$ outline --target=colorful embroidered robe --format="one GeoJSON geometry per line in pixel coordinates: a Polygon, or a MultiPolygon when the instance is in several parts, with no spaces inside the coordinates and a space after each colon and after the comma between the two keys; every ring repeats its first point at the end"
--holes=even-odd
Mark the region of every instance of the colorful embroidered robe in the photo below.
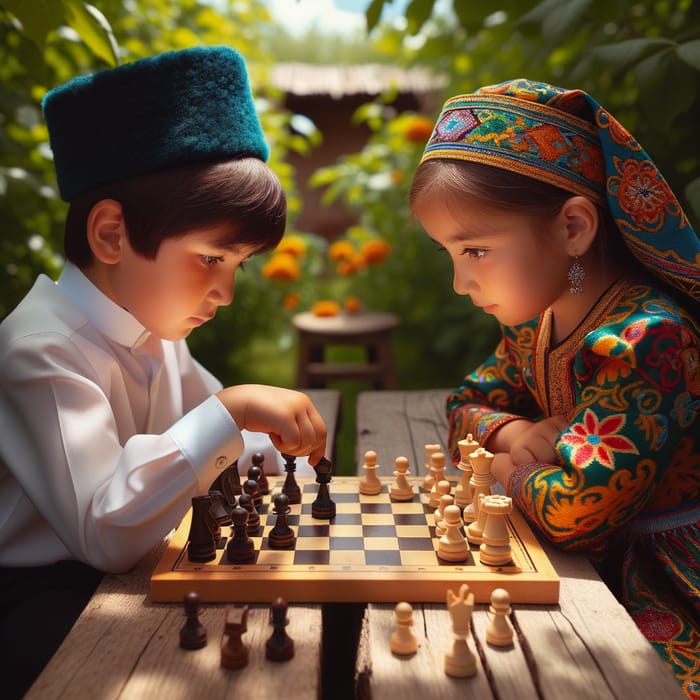
{"type": "Polygon", "coordinates": [[[700,335],[696,324],[673,301],[652,287],[618,282],[602,297],[573,334],[557,346],[551,346],[551,316],[549,312],[529,323],[506,329],[494,354],[468,377],[448,399],[450,451],[456,464],[459,458],[456,442],[470,432],[482,445],[496,428],[518,417],[567,416],[568,426],[556,441],[557,464],[523,464],[511,475],[506,492],[540,532],[562,549],[586,552],[645,634],[676,675],[688,697],[700,697],[700,393],[700,335]]]}

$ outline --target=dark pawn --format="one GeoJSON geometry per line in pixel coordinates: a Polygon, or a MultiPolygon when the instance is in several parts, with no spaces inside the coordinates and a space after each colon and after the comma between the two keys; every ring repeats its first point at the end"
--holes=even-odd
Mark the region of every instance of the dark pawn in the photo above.
{"type": "Polygon", "coordinates": [[[266,659],[273,661],[286,661],[290,659],[294,656],[294,642],[288,635],[285,629],[288,623],[287,615],[288,605],[285,599],[278,596],[272,604],[270,612],[270,621],[273,628],[273,632],[270,638],[266,642],[266,659]]]}
{"type": "Polygon", "coordinates": [[[199,615],[202,610],[199,597],[196,592],[190,592],[184,596],[184,607],[186,618],[186,622],[180,631],[180,647],[189,650],[194,650],[202,648],[207,644],[207,633],[206,629],[200,622],[199,615]]]}
{"type": "MultiPolygon", "coordinates": [[[[260,492],[260,487],[258,486],[258,482],[254,479],[246,479],[243,485],[243,493],[248,493],[253,500],[253,504],[256,508],[260,508],[262,504],[262,495],[260,492]]],[[[257,469],[257,467],[251,467],[251,469],[257,469]]]]}
{"type": "Polygon", "coordinates": [[[224,630],[221,646],[221,666],[230,669],[238,669],[247,666],[249,661],[249,653],[247,648],[242,641],[242,636],[247,630],[247,625],[248,605],[241,608],[237,608],[230,606],[226,606],[226,612],[224,630]]]}
{"type": "Polygon", "coordinates": [[[288,524],[287,515],[291,509],[289,505],[289,499],[283,492],[274,497],[274,513],[277,515],[274,527],[270,531],[268,537],[268,543],[270,548],[275,549],[292,549],[295,545],[296,537],[293,530],[288,524]]]}
{"type": "Polygon", "coordinates": [[[221,491],[215,490],[210,490],[209,495],[212,501],[211,509],[211,513],[220,528],[231,524],[230,508],[227,508],[224,497],[221,491]]]}
{"type": "Polygon", "coordinates": [[[259,452],[255,452],[252,457],[252,464],[260,468],[261,472],[260,478],[258,481],[259,487],[262,495],[266,495],[270,493],[269,483],[265,471],[264,464],[265,458],[263,454],[259,452]]]}
{"type": "Polygon", "coordinates": [[[248,512],[242,506],[237,506],[232,510],[233,533],[233,537],[229,539],[226,549],[228,561],[235,563],[242,563],[250,561],[254,558],[255,554],[253,541],[248,537],[247,528],[248,512]]]}
{"type": "Polygon", "coordinates": [[[324,457],[319,460],[314,468],[316,472],[316,481],[319,485],[317,496],[312,505],[312,517],[316,519],[331,519],[335,517],[336,513],[336,506],[334,502],[330,497],[328,485],[332,478],[332,463],[324,457]]]}
{"type": "Polygon", "coordinates": [[[261,520],[258,512],[250,495],[244,492],[239,498],[239,506],[243,507],[248,513],[248,517],[246,529],[249,536],[254,536],[259,533],[261,520]]]}
{"type": "Polygon", "coordinates": [[[192,497],[192,517],[187,546],[188,559],[193,562],[203,563],[215,559],[217,539],[216,534],[218,527],[215,520],[210,511],[211,505],[211,496],[192,497]]]}
{"type": "Polygon", "coordinates": [[[281,492],[288,496],[290,504],[296,504],[301,503],[301,490],[298,485],[295,478],[296,466],[296,456],[282,453],[285,463],[286,476],[281,492]]]}

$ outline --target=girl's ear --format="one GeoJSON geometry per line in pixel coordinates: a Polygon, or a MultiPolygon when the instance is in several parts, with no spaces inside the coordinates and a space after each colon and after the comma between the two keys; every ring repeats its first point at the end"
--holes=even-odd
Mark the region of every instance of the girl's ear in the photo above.
{"type": "Polygon", "coordinates": [[[588,198],[581,196],[573,196],[564,203],[559,215],[565,228],[566,236],[566,251],[571,257],[582,256],[586,253],[594,241],[597,234],[599,222],[598,208],[588,198]]]}
{"type": "Polygon", "coordinates": [[[106,199],[98,201],[92,208],[87,218],[87,240],[95,259],[105,264],[114,264],[120,261],[127,235],[121,204],[114,200],[106,199]]]}

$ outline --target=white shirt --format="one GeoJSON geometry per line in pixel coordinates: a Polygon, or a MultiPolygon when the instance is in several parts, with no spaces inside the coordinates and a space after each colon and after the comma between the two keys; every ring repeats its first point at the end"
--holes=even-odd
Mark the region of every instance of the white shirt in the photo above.
{"type": "MultiPolygon", "coordinates": [[[[56,284],[43,274],[15,310],[0,325],[0,566],[27,566],[47,564],[64,559],[78,559],[107,572],[127,571],[179,523],[195,495],[207,493],[212,481],[244,452],[244,438],[226,409],[214,395],[222,385],[192,358],[185,341],[164,341],[151,335],[135,318],[99,291],[75,266],[68,264],[56,284]]],[[[266,466],[278,459],[267,436],[244,432],[249,450],[266,453],[266,466]]]]}

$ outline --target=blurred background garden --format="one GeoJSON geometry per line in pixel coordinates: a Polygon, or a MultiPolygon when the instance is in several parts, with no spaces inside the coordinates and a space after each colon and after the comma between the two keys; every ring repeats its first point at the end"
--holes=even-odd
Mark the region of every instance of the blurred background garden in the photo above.
{"type": "MultiPolygon", "coordinates": [[[[0,0],[0,319],[24,296],[40,272],[56,278],[62,266],[62,234],[66,205],[58,197],[40,101],[47,90],[79,74],[167,51],[201,44],[234,46],[246,57],[256,101],[271,150],[270,165],[284,183],[289,199],[288,231],[279,250],[255,260],[237,278],[234,304],[188,338],[194,355],[225,383],[257,382],[291,386],[295,385],[296,343],[291,316],[322,302],[319,313],[363,309],[395,312],[402,320],[393,337],[401,389],[452,387],[493,348],[498,330],[494,322],[453,293],[451,265],[409,216],[406,197],[412,174],[444,98],[513,77],[527,77],[589,91],[627,126],[652,155],[697,227],[700,216],[700,3],[696,0],[494,0],[490,3],[461,0],[175,0],[0,0]],[[335,29],[320,21],[324,11],[335,10],[343,26],[335,29]]],[[[345,402],[339,449],[340,471],[351,471],[354,396],[370,385],[348,381],[332,386],[342,389],[345,402]]],[[[352,359],[357,349],[337,347],[338,359],[352,359]]]]}

